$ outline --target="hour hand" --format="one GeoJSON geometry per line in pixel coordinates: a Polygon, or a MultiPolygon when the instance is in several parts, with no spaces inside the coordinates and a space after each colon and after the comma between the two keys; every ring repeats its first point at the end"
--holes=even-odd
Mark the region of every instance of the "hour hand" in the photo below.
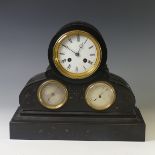
{"type": "Polygon", "coordinates": [[[79,49],[77,53],[79,53],[81,48],[83,48],[84,44],[87,42],[87,38],[84,42],[79,45],[79,49]]]}
{"type": "Polygon", "coordinates": [[[80,50],[83,46],[83,44],[82,42],[79,46],[79,49],[77,53],[79,56],[80,50]]]}

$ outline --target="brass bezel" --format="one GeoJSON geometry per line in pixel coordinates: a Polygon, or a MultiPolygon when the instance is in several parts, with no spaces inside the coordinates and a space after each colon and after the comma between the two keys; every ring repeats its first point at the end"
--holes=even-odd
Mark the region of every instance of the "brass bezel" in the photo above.
{"type": "Polygon", "coordinates": [[[57,109],[62,107],[66,102],[68,98],[68,92],[66,86],[60,82],[56,80],[48,80],[44,82],[39,86],[37,93],[37,96],[39,101],[41,104],[42,105],[47,108],[50,109],[57,109]],[[54,106],[46,104],[46,102],[42,99],[41,94],[42,91],[44,87],[48,85],[50,82],[50,84],[53,83],[58,83],[62,88],[63,86],[63,88],[65,91],[65,98],[63,102],[57,105],[54,105],[54,106]]]}
{"type": "Polygon", "coordinates": [[[101,47],[99,43],[90,33],[80,30],[72,30],[74,31],[70,31],[65,33],[61,36],[59,38],[56,42],[53,48],[53,61],[56,67],[60,73],[69,78],[74,79],[82,79],[88,77],[94,73],[99,67],[101,62],[102,54],[101,47]],[[69,37],[73,35],[78,35],[76,34],[82,35],[90,39],[94,44],[96,48],[97,52],[97,58],[95,63],[90,69],[85,72],[81,73],[74,73],[70,72],[63,67],[60,62],[59,59],[58,51],[60,47],[62,42],[64,39],[69,37]]]}
{"type": "Polygon", "coordinates": [[[99,111],[108,109],[108,108],[112,106],[110,105],[113,105],[116,99],[116,92],[113,86],[109,83],[105,81],[99,81],[95,82],[89,85],[86,90],[85,93],[85,100],[86,102],[92,109],[97,110],[99,111]],[[107,105],[103,108],[100,108],[100,109],[93,105],[89,99],[88,98],[88,92],[92,86],[93,87],[96,83],[97,85],[99,83],[103,83],[107,85],[111,88],[114,95],[114,98],[112,103],[107,105]]]}

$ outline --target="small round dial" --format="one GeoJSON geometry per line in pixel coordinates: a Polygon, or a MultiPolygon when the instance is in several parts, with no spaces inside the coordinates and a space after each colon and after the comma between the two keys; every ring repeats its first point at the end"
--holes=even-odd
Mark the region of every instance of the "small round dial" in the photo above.
{"type": "Polygon", "coordinates": [[[85,96],[87,104],[91,107],[96,110],[103,110],[108,108],[114,103],[116,96],[115,90],[114,89],[111,84],[107,83],[108,82],[100,81],[102,82],[97,82],[92,84],[87,88],[85,96]]]}
{"type": "Polygon", "coordinates": [[[48,80],[41,84],[39,88],[38,89],[38,98],[41,104],[45,107],[49,109],[57,109],[63,106],[67,100],[68,96],[68,92],[65,86],[59,82],[54,80],[48,80]]]}
{"type": "Polygon", "coordinates": [[[78,30],[73,30],[75,31],[70,31],[62,35],[57,41],[53,49],[53,57],[54,63],[58,70],[64,75],[70,78],[75,79],[81,79],[89,76],[95,72],[99,66],[100,65],[101,57],[101,50],[100,45],[96,39],[90,34],[84,31],[78,30]]]}

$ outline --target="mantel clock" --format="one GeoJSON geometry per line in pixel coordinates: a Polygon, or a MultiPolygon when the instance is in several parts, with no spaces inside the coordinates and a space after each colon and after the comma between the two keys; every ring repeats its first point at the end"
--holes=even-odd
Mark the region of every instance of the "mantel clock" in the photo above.
{"type": "Polygon", "coordinates": [[[110,72],[106,63],[107,59],[107,48],[102,36],[98,30],[93,26],[84,22],[73,22],[62,27],[53,37],[49,45],[48,54],[49,66],[47,66],[46,71],[31,78],[21,92],[19,98],[19,103],[20,105],[13,117],[10,123],[10,138],[15,139],[50,139],[61,140],[59,139],[68,140],[102,140],[137,141],[145,141],[145,124],[140,112],[135,105],[135,97],[128,83],[121,77],[110,72]]]}

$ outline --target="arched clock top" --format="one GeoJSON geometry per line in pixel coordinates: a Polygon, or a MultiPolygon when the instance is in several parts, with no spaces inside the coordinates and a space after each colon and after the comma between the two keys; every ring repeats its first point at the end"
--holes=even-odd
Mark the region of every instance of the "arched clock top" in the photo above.
{"type": "Polygon", "coordinates": [[[62,27],[56,34],[51,41],[48,52],[48,58],[51,66],[56,72],[61,74],[68,78],[75,79],[81,79],[88,78],[100,70],[104,70],[106,64],[107,56],[107,49],[104,41],[101,35],[97,29],[91,25],[87,23],[83,22],[73,22],[62,27]]]}

